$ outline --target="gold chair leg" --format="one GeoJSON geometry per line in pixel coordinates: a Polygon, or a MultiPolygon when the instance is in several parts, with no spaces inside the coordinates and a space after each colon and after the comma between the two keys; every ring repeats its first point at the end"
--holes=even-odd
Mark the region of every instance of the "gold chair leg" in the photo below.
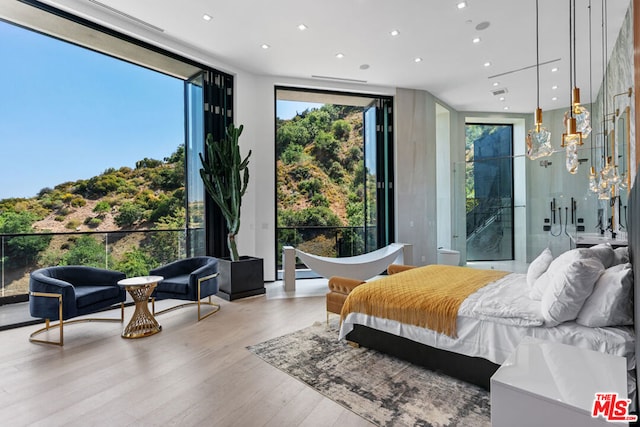
{"type": "Polygon", "coordinates": [[[58,324],[51,325],[49,317],[45,319],[45,327],[38,330],[32,333],[29,338],[31,342],[41,343],[62,346],[64,345],[64,341],[63,328],[64,324],[63,317],[63,305],[62,294],[53,293],[37,292],[30,292],[30,296],[37,297],[55,298],[58,299],[58,324]],[[59,327],[59,341],[40,340],[33,337],[54,327],[59,327]]]}
{"type": "Polygon", "coordinates": [[[64,325],[74,323],[98,321],[105,322],[124,322],[124,302],[121,303],[121,319],[95,318],[90,318],[65,321],[63,319],[63,308],[62,295],[53,293],[30,292],[30,295],[36,297],[41,297],[58,298],[58,323],[52,325],[49,318],[45,318],[45,327],[37,330],[30,334],[29,339],[31,342],[38,343],[62,346],[64,345],[64,325]],[[59,328],[59,341],[41,340],[33,337],[57,327],[59,328]]]}
{"type": "MultiPolygon", "coordinates": [[[[208,296],[208,300],[204,302],[201,301],[201,287],[202,283],[213,278],[217,277],[220,273],[214,273],[214,274],[202,277],[203,278],[198,279],[197,297],[197,301],[185,303],[172,307],[162,310],[156,313],[154,308],[153,311],[154,316],[160,315],[173,310],[193,305],[197,305],[197,321],[203,320],[219,311],[221,307],[219,304],[212,302],[211,296],[208,296]],[[207,305],[213,307],[212,311],[204,315],[202,315],[201,305],[207,305]]],[[[152,299],[152,308],[153,306],[154,299],[152,299]]]]}
{"type": "Polygon", "coordinates": [[[197,302],[198,308],[197,312],[198,318],[198,322],[212,315],[220,310],[220,305],[216,304],[211,301],[211,296],[208,296],[208,302],[202,303],[201,300],[201,286],[204,281],[217,277],[220,273],[214,273],[214,274],[202,277],[203,278],[198,279],[198,285],[197,296],[198,300],[197,302]],[[203,316],[201,314],[201,305],[204,304],[214,307],[212,311],[203,316]]]}

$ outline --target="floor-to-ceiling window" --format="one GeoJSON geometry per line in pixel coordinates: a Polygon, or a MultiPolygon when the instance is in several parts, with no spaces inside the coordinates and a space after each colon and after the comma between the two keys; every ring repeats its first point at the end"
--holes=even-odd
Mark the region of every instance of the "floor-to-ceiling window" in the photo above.
{"type": "Polygon", "coordinates": [[[466,175],[465,179],[466,199],[467,261],[514,260],[514,244],[513,161],[513,126],[501,124],[477,124],[467,123],[466,128],[466,175]]]}
{"type": "Polygon", "coordinates": [[[80,264],[120,270],[130,276],[146,274],[150,268],[182,257],[205,254],[207,248],[205,196],[199,173],[199,157],[206,133],[220,134],[227,120],[233,117],[228,107],[232,102],[232,77],[142,43],[78,18],[36,3],[37,8],[17,1],[15,7],[0,10],[0,54],[3,72],[0,88],[3,98],[0,111],[0,303],[26,300],[29,272],[39,267],[61,264],[80,264]],[[221,126],[216,116],[226,117],[221,126]],[[225,95],[212,100],[219,91],[225,95]]]}
{"type": "Polygon", "coordinates": [[[276,88],[276,180],[277,254],[281,254],[282,245],[292,245],[312,253],[332,257],[350,256],[372,251],[391,242],[393,234],[393,171],[390,98],[355,94],[276,88]]]}

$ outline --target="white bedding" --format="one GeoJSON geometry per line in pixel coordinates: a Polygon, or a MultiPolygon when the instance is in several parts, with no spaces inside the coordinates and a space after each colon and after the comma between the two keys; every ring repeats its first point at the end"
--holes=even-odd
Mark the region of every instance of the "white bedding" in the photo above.
{"type": "Polygon", "coordinates": [[[500,365],[515,349],[524,336],[528,336],[567,344],[620,356],[627,357],[628,369],[633,369],[635,365],[634,351],[635,339],[633,327],[616,327],[594,328],[582,326],[574,322],[566,322],[554,327],[544,327],[540,307],[540,301],[531,300],[522,287],[527,287],[525,274],[509,274],[503,278],[482,288],[467,298],[459,308],[457,322],[457,339],[421,327],[405,324],[392,320],[375,317],[360,313],[350,313],[342,323],[339,338],[343,339],[353,328],[355,323],[400,336],[434,347],[471,356],[483,358],[500,365]]]}

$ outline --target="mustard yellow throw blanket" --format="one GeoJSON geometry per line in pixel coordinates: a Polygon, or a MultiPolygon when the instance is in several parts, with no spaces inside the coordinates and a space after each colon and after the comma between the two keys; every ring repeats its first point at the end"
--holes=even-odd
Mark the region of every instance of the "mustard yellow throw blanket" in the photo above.
{"type": "Polygon", "coordinates": [[[454,337],[456,336],[456,322],[458,310],[465,298],[482,287],[505,276],[508,272],[493,270],[481,270],[464,267],[441,265],[429,265],[394,274],[359,286],[351,291],[344,304],[341,315],[342,320],[351,312],[357,312],[427,328],[454,337]]]}

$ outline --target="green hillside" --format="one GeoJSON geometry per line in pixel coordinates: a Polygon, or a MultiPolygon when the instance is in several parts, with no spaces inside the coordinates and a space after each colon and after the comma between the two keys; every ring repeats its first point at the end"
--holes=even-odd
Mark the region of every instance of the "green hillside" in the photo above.
{"type": "Polygon", "coordinates": [[[130,276],[147,274],[149,269],[179,257],[181,249],[176,232],[162,232],[150,230],[183,229],[185,224],[184,163],[184,147],[180,146],[172,155],[162,160],[145,158],[137,162],[135,168],[111,168],[92,178],[59,184],[52,188],[44,188],[33,198],[0,199],[0,234],[49,233],[75,233],[62,235],[6,236],[3,263],[5,282],[5,294],[24,293],[28,287],[28,271],[44,266],[80,264],[119,270],[130,276]],[[82,234],[82,232],[106,232],[123,231],[116,234],[82,234]],[[130,233],[130,231],[149,230],[149,233],[130,233]]]}
{"type": "MultiPolygon", "coordinates": [[[[336,227],[345,226],[362,227],[364,223],[364,181],[365,175],[363,157],[363,113],[360,107],[325,105],[320,108],[302,112],[290,120],[280,120],[277,124],[276,144],[277,150],[277,181],[278,227],[336,227]]],[[[302,241],[290,230],[282,230],[278,237],[279,244],[293,244],[314,253],[335,256],[335,232],[321,233],[312,238],[306,238],[302,241]]],[[[346,230],[340,234],[345,239],[357,239],[350,231],[346,230]]]]}

